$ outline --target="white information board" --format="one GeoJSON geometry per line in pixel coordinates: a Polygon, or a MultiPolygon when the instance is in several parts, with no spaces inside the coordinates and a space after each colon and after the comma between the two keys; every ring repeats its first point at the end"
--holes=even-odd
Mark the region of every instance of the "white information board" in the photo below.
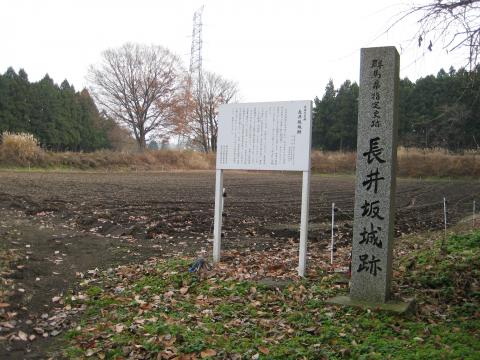
{"type": "Polygon", "coordinates": [[[310,176],[310,160],[312,117],[312,101],[289,101],[287,102],[275,102],[232,104],[222,105],[219,112],[218,127],[215,196],[213,262],[220,262],[221,248],[223,203],[223,171],[228,169],[247,170],[272,170],[303,171],[300,231],[298,275],[304,276],[306,268],[308,227],[310,176]]]}
{"type": "Polygon", "coordinates": [[[295,101],[252,103],[232,104],[221,105],[219,110],[218,129],[217,160],[216,169],[270,170],[310,171],[310,158],[312,118],[312,101],[307,101],[295,101]]]}

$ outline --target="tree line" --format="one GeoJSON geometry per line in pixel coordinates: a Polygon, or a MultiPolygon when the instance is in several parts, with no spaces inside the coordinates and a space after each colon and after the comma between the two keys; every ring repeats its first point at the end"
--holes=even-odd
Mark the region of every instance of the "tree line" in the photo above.
{"type": "Polygon", "coordinates": [[[91,151],[103,148],[120,149],[131,146],[131,141],[135,141],[138,149],[142,151],[147,148],[147,144],[168,144],[170,138],[175,138],[180,145],[205,152],[216,151],[218,123],[218,105],[234,100],[238,92],[237,85],[217,74],[205,71],[199,79],[186,71],[180,59],[166,48],[159,46],[127,43],[120,47],[106,50],[101,54],[101,61],[89,67],[87,77],[90,88],[78,92],[65,80],[59,87],[47,74],[40,82],[30,83],[23,68],[18,74],[10,67],[0,78],[0,132],[25,132],[33,134],[44,148],[59,151],[91,151]]]}
{"type": "MultiPolygon", "coordinates": [[[[408,147],[430,148],[439,147],[455,151],[462,151],[468,149],[480,149],[480,85],[479,68],[473,71],[451,69],[447,72],[441,69],[436,76],[430,75],[413,82],[406,78],[400,80],[399,89],[399,144],[408,147]]],[[[356,149],[359,86],[355,83],[347,80],[336,90],[332,80],[327,83],[323,97],[314,99],[312,144],[314,148],[333,151],[348,151],[356,149]]]]}
{"type": "MultiPolygon", "coordinates": [[[[10,67],[0,78],[0,132],[27,132],[36,136],[44,148],[59,151],[91,151],[103,148],[119,149],[119,144],[130,140],[133,132],[140,150],[145,147],[147,136],[152,132],[160,141],[168,136],[179,136],[188,146],[207,152],[216,150],[218,105],[232,101],[237,92],[237,85],[213,73],[205,73],[201,99],[180,70],[169,71],[155,79],[129,60],[122,70],[131,76],[130,83],[126,83],[124,91],[136,90],[126,96],[133,101],[122,109],[122,98],[117,94],[101,99],[102,94],[96,93],[97,104],[103,107],[103,112],[99,111],[88,90],[77,91],[65,80],[58,87],[48,75],[38,82],[29,82],[27,74],[23,69],[17,73],[10,67]],[[144,98],[134,98],[134,94],[144,94],[144,98]],[[106,101],[113,101],[110,105],[111,111],[105,105],[106,101]],[[118,124],[129,126],[130,133],[118,124]]],[[[455,151],[480,148],[480,79],[477,75],[478,71],[456,70],[452,68],[447,72],[441,69],[436,76],[430,75],[413,82],[406,78],[400,80],[399,135],[399,144],[408,147],[430,148],[439,147],[455,151]]],[[[315,149],[349,151],[356,149],[359,86],[347,79],[337,90],[330,79],[321,98],[314,99],[312,144],[315,149]]],[[[105,67],[96,73],[99,79],[107,82],[105,67]]],[[[153,65],[148,67],[155,76],[162,73],[153,65]]],[[[131,56],[137,49],[128,48],[125,57],[131,56]]],[[[121,56],[115,53],[113,64],[119,64],[121,56]]],[[[114,78],[110,87],[116,87],[114,78]]],[[[162,48],[163,55],[169,53],[162,48]]],[[[179,61],[172,56],[170,60],[179,61]]],[[[181,69],[181,65],[174,66],[181,69]]]]}
{"type": "Polygon", "coordinates": [[[4,132],[24,132],[33,134],[44,148],[57,151],[91,151],[103,148],[114,148],[110,134],[115,137],[120,131],[113,120],[101,115],[87,89],[78,92],[65,79],[59,87],[48,75],[38,82],[30,82],[27,74],[22,68],[17,74],[11,66],[2,76],[0,73],[0,134],[4,132]]]}

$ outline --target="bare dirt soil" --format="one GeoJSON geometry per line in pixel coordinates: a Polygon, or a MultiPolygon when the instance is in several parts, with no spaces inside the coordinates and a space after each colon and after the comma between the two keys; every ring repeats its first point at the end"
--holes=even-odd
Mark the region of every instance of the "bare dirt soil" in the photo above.
{"type": "MultiPolygon", "coordinates": [[[[189,172],[106,173],[0,172],[0,246],[5,254],[13,254],[4,258],[0,275],[0,359],[45,358],[47,352],[54,351],[63,330],[71,325],[72,319],[53,313],[59,297],[77,285],[85,273],[110,268],[116,265],[139,262],[153,256],[166,257],[185,254],[209,256],[211,249],[215,175],[213,171],[189,172]]],[[[301,194],[301,175],[290,173],[226,172],[224,183],[226,189],[223,248],[245,250],[260,250],[297,240],[301,194]]],[[[480,196],[480,181],[419,180],[400,179],[397,188],[397,206],[396,235],[441,228],[443,224],[443,196],[448,200],[448,220],[451,225],[472,213],[472,200],[480,196]]],[[[313,175],[311,184],[310,227],[309,240],[319,249],[325,248],[330,240],[330,216],[332,201],[337,205],[337,228],[338,246],[350,247],[353,212],[354,176],[329,176],[313,175]]]]}

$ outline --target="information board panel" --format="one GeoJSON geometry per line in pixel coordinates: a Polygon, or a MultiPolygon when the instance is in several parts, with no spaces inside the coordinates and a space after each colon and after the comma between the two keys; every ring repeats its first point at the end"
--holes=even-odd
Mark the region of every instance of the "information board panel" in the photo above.
{"type": "Polygon", "coordinates": [[[305,171],[310,171],[310,158],[312,118],[312,101],[293,101],[231,104],[221,105],[219,112],[218,127],[217,161],[216,169],[270,170],[305,171]]]}

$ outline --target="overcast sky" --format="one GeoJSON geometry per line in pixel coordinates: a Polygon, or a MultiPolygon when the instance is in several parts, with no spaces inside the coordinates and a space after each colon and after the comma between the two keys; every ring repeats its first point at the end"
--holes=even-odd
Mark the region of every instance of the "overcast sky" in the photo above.
{"type": "Polygon", "coordinates": [[[132,1],[110,0],[1,0],[0,5],[1,22],[0,72],[4,73],[10,65],[16,70],[24,67],[31,81],[40,80],[47,72],[58,84],[66,78],[78,90],[87,85],[85,77],[89,65],[99,62],[102,50],[117,47],[128,41],[165,46],[182,58],[187,67],[189,63],[193,12],[203,5],[203,53],[204,69],[218,73],[226,78],[238,82],[242,101],[271,101],[309,99],[322,95],[329,78],[333,79],[336,87],[346,80],[358,81],[360,47],[395,45],[401,55],[401,77],[416,78],[437,72],[442,67],[448,69],[452,64],[457,68],[465,62],[461,55],[448,55],[439,45],[426,55],[410,41],[415,34],[416,26],[413,18],[405,20],[386,33],[389,26],[413,3],[390,0],[359,0],[336,1],[302,0],[139,0],[132,1]]]}

